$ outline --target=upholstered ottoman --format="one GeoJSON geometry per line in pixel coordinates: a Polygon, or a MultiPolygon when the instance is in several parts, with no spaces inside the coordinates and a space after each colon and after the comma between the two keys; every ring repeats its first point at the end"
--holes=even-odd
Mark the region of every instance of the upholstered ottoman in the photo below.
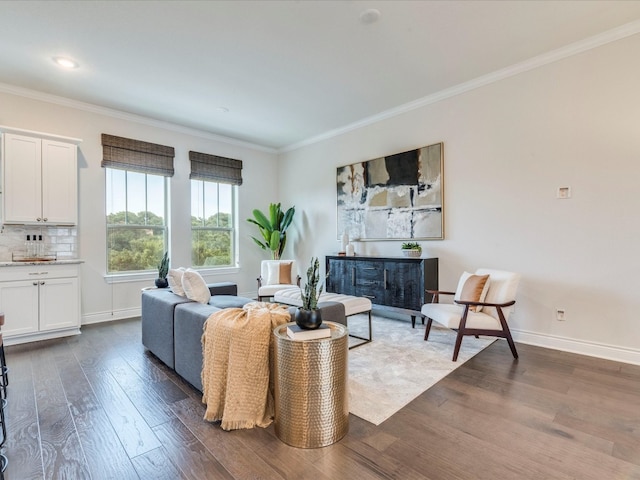
{"type": "MultiPolygon", "coordinates": [[[[351,337],[363,340],[367,343],[372,340],[371,317],[372,304],[371,300],[367,298],[335,293],[323,292],[318,299],[319,302],[333,302],[343,304],[345,311],[345,318],[360,313],[368,313],[368,338],[349,334],[351,337]]],[[[302,306],[301,292],[299,288],[288,288],[275,293],[273,298],[275,302],[300,307],[302,306]]]]}

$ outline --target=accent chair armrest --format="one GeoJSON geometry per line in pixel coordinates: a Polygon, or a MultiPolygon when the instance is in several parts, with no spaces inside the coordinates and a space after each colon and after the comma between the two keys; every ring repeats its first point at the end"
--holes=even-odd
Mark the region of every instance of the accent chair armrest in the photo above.
{"type": "Polygon", "coordinates": [[[433,295],[431,304],[432,303],[439,303],[439,296],[442,295],[455,295],[455,292],[446,291],[434,290],[426,289],[425,292],[433,295]]]}
{"type": "Polygon", "coordinates": [[[509,302],[497,304],[497,303],[478,302],[459,300],[454,300],[454,302],[461,305],[470,306],[483,306],[501,308],[505,308],[514,305],[516,302],[513,300],[509,302]]]}

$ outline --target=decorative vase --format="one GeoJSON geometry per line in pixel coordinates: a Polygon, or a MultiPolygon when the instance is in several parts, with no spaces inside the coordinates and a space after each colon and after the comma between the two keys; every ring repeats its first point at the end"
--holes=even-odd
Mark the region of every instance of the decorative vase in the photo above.
{"type": "Polygon", "coordinates": [[[167,288],[168,286],[168,281],[166,278],[160,279],[162,278],[156,278],[155,280],[155,284],[157,288],[167,288]]]}
{"type": "Polygon", "coordinates": [[[413,258],[417,258],[421,256],[422,252],[421,250],[417,250],[413,249],[414,250],[408,249],[403,249],[402,251],[404,256],[407,257],[413,258]]]}
{"type": "Polygon", "coordinates": [[[295,321],[298,326],[302,329],[309,330],[317,329],[322,323],[321,312],[320,310],[305,310],[301,308],[297,308],[295,314],[295,321]]]}

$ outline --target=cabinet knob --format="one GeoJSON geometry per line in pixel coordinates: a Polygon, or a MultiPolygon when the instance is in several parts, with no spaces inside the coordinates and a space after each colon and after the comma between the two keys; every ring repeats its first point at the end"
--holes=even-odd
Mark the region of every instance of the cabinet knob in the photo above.
{"type": "Polygon", "coordinates": [[[33,285],[36,286],[38,285],[38,282],[33,282],[33,285]]]}
{"type": "Polygon", "coordinates": [[[42,220],[39,216],[37,219],[38,222],[42,221],[42,220]]]}
{"type": "Polygon", "coordinates": [[[41,283],[40,281],[40,285],[45,285],[45,283],[43,280],[41,283]]]}
{"type": "Polygon", "coordinates": [[[48,221],[48,218],[45,217],[44,219],[43,217],[43,221],[46,222],[48,221]]]}

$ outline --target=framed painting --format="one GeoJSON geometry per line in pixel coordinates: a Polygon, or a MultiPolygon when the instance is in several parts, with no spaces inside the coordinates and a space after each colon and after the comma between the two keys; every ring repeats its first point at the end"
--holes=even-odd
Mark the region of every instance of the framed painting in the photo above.
{"type": "Polygon", "coordinates": [[[412,150],[337,168],[337,233],[339,237],[346,231],[351,240],[440,240],[444,238],[443,171],[443,142],[412,150]]]}

